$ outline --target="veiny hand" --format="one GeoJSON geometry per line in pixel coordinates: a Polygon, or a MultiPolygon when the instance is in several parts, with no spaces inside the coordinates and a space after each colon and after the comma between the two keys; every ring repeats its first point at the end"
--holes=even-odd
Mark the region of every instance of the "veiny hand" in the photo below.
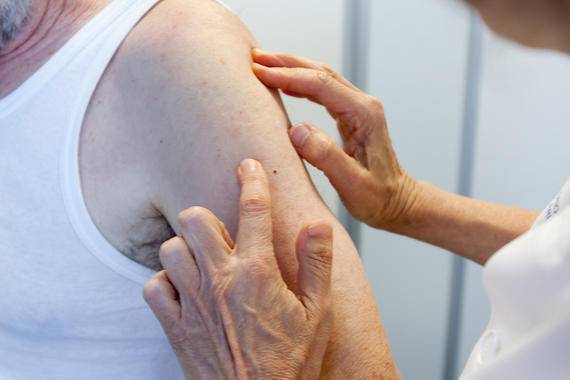
{"type": "Polygon", "coordinates": [[[188,379],[318,379],[331,327],[330,287],[332,259],[332,228],[327,224],[318,223],[304,228],[299,234],[296,249],[299,265],[297,295],[288,289],[282,278],[275,256],[272,240],[272,225],[270,195],[265,171],[257,161],[245,160],[238,171],[242,189],[240,201],[240,217],[237,238],[234,244],[223,224],[208,210],[194,207],[179,213],[178,222],[183,236],[174,238],[164,243],[160,250],[160,259],[165,270],[157,274],[145,285],[144,297],[159,320],[188,379]]]}
{"type": "Polygon", "coordinates": [[[324,106],[336,121],[344,144],[344,151],[329,137],[313,126],[305,124],[298,125],[290,129],[290,137],[300,156],[317,168],[323,171],[339,194],[342,201],[354,217],[376,228],[392,229],[405,218],[413,199],[416,183],[400,165],[394,152],[387,128],[384,111],[381,102],[361,91],[347,80],[325,65],[292,55],[279,53],[270,53],[254,48],[253,55],[253,71],[262,82],[269,87],[281,89],[287,95],[305,98],[324,106]]]}

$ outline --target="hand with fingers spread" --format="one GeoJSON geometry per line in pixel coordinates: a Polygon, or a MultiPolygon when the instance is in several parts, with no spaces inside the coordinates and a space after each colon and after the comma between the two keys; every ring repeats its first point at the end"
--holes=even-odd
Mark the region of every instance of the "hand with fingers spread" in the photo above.
{"type": "Polygon", "coordinates": [[[240,165],[239,174],[241,189],[239,226],[235,245],[221,222],[208,209],[191,208],[180,213],[178,221],[182,235],[165,242],[160,249],[160,259],[164,268],[147,283],[144,290],[145,299],[161,323],[188,379],[318,379],[331,325],[330,286],[332,259],[332,228],[327,224],[319,223],[306,227],[299,233],[296,249],[299,264],[297,293],[292,292],[282,279],[273,249],[271,208],[268,181],[261,164],[253,160],[246,160],[240,165]]]}
{"type": "Polygon", "coordinates": [[[304,124],[298,125],[290,129],[290,137],[300,156],[314,166],[323,171],[337,191],[344,204],[354,217],[376,228],[392,229],[405,218],[416,190],[416,183],[400,165],[394,152],[388,132],[383,107],[379,101],[360,90],[347,80],[325,65],[292,55],[279,53],[270,53],[257,49],[253,51],[253,70],[256,75],[266,86],[279,89],[288,95],[306,98],[325,107],[336,121],[344,146],[344,150],[339,147],[334,140],[313,126],[304,124]]]}

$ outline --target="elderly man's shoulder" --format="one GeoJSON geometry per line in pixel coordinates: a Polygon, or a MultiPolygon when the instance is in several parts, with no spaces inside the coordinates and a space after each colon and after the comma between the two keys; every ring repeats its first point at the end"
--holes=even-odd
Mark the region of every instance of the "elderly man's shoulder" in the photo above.
{"type": "Polygon", "coordinates": [[[150,10],[133,29],[117,52],[100,84],[99,98],[104,98],[114,120],[119,120],[121,130],[135,145],[145,144],[144,138],[164,132],[178,133],[180,128],[194,128],[203,123],[204,118],[196,119],[201,115],[210,115],[219,111],[218,102],[230,99],[233,105],[241,95],[235,94],[258,84],[251,70],[251,50],[256,43],[245,25],[236,14],[214,0],[163,0],[150,10]],[[175,129],[166,129],[172,125],[175,129]]]}
{"type": "Polygon", "coordinates": [[[238,16],[216,1],[212,0],[162,0],[150,11],[132,31],[117,54],[118,60],[115,66],[125,78],[132,81],[144,79],[148,84],[170,82],[179,83],[180,75],[203,74],[207,66],[217,61],[223,60],[223,55],[242,54],[250,49],[256,43],[238,16]]]}
{"type": "Polygon", "coordinates": [[[245,89],[255,80],[251,70],[251,50],[257,43],[238,16],[215,0],[163,0],[156,5],[132,30],[117,53],[107,73],[107,82],[112,84],[113,91],[118,93],[114,98],[120,99],[122,118],[127,125],[138,126],[131,133],[154,133],[158,124],[156,120],[160,118],[162,127],[168,123],[164,118],[177,118],[176,126],[183,126],[179,121],[204,110],[205,105],[212,112],[213,103],[223,97],[231,97],[236,89],[245,89]],[[146,125],[147,131],[140,132],[146,125]]]}
{"type": "MultiPolygon", "coordinates": [[[[119,48],[100,81],[86,115],[83,151],[83,160],[95,168],[84,186],[106,206],[95,217],[102,221],[98,226],[115,245],[130,247],[137,243],[136,255],[145,254],[143,264],[153,264],[158,250],[154,245],[145,243],[145,250],[137,248],[144,242],[161,242],[171,233],[162,222],[149,221],[148,214],[155,215],[158,209],[174,227],[177,212],[198,200],[198,194],[205,177],[193,176],[201,180],[195,188],[184,187],[188,199],[183,199],[184,205],[170,211],[157,201],[168,190],[167,183],[182,177],[179,167],[192,168],[198,166],[198,155],[192,155],[196,163],[188,162],[188,151],[196,151],[201,145],[213,150],[208,126],[228,127],[218,134],[226,133],[232,124],[227,120],[241,112],[246,92],[253,87],[259,94],[267,91],[256,79],[252,72],[250,52],[254,42],[246,27],[235,14],[213,0],[163,0],[150,10],[131,31],[119,48]],[[101,186],[109,178],[116,178],[120,186],[113,188],[101,186]],[[134,220],[142,219],[145,223],[132,227],[134,220]]],[[[170,192],[165,198],[177,200],[170,192]]]]}

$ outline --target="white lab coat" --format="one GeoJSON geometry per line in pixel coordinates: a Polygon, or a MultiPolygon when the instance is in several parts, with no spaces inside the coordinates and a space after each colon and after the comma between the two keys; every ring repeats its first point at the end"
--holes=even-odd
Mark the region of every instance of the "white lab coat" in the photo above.
{"type": "Polygon", "coordinates": [[[492,306],[491,318],[486,330],[476,345],[460,380],[570,380],[570,179],[559,194],[542,213],[530,231],[510,243],[495,254],[487,263],[483,273],[484,284],[492,306]]]}

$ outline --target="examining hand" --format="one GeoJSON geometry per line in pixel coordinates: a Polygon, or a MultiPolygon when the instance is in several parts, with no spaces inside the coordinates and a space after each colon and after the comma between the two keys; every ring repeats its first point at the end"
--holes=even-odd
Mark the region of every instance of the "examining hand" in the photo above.
{"type": "Polygon", "coordinates": [[[253,69],[258,78],[268,87],[281,89],[285,94],[297,97],[303,97],[324,106],[336,121],[344,144],[344,152],[335,141],[311,125],[301,124],[290,129],[290,137],[299,154],[307,161],[324,172],[339,194],[342,201],[354,217],[376,228],[391,229],[405,218],[414,196],[416,183],[400,165],[394,152],[388,132],[383,107],[379,101],[358,89],[354,85],[325,65],[288,54],[270,53],[255,49],[253,53],[253,69]]]}
{"type": "Polygon", "coordinates": [[[160,250],[160,260],[165,270],[158,273],[145,285],[144,296],[163,327],[187,377],[193,379],[318,379],[331,325],[330,286],[332,259],[332,227],[326,224],[315,224],[304,228],[297,237],[296,252],[299,263],[297,295],[288,289],[281,276],[273,249],[271,207],[267,177],[261,165],[253,160],[246,160],[240,165],[239,176],[242,189],[240,201],[240,217],[237,237],[235,245],[223,225],[209,210],[196,207],[186,210],[179,214],[178,222],[183,236],[174,238],[164,243],[160,250]]]}

